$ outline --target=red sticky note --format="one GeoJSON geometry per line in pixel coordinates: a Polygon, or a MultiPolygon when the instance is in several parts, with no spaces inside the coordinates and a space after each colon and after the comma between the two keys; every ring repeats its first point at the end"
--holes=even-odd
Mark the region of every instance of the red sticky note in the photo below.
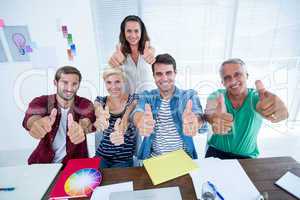
{"type": "Polygon", "coordinates": [[[4,21],[3,19],[0,19],[0,28],[3,28],[5,26],[4,21]]]}

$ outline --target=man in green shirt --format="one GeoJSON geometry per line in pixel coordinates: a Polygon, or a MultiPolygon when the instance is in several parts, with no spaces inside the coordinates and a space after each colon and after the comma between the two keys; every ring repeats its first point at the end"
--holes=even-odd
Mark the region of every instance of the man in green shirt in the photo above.
{"type": "Polygon", "coordinates": [[[260,154],[257,146],[257,136],[264,118],[274,123],[287,119],[288,115],[287,108],[279,97],[266,90],[260,80],[255,81],[256,89],[247,88],[247,82],[248,74],[244,62],[240,59],[229,59],[222,63],[220,70],[220,75],[225,89],[220,89],[212,93],[208,98],[206,109],[206,118],[212,127],[213,135],[208,141],[208,148],[205,157],[217,157],[221,159],[231,159],[254,158],[260,154]]]}

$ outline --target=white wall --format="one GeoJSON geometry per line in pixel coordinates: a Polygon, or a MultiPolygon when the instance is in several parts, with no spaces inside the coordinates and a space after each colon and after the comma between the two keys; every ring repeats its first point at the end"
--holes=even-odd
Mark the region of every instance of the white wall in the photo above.
{"type": "MultiPolygon", "coordinates": [[[[1,131],[0,132],[0,151],[8,150],[33,149],[37,141],[29,136],[22,126],[22,121],[24,116],[24,112],[30,100],[36,96],[47,94],[54,93],[55,89],[52,84],[53,76],[58,66],[67,65],[74,65],[82,72],[83,78],[79,94],[93,100],[99,91],[99,67],[97,63],[97,57],[94,32],[92,24],[92,18],[90,5],[90,1],[74,0],[53,0],[49,1],[33,0],[1,0],[0,13],[0,19],[4,19],[6,26],[21,25],[27,25],[30,33],[31,40],[37,44],[37,49],[33,49],[34,53],[49,51],[46,57],[50,58],[50,62],[46,60],[37,62],[16,62],[10,61],[6,63],[0,63],[0,78],[1,82],[0,87],[1,94],[0,103],[1,107],[0,118],[1,131]],[[74,61],[69,61],[66,53],[67,45],[66,39],[62,37],[62,32],[57,29],[60,23],[68,26],[68,30],[73,36],[73,40],[77,47],[77,54],[74,61]],[[55,65],[55,68],[48,68],[47,65],[55,65]],[[16,94],[14,97],[14,89],[16,94]]],[[[0,29],[1,41],[4,37],[3,30],[0,29]]],[[[41,54],[35,54],[36,57],[41,54]]]]}

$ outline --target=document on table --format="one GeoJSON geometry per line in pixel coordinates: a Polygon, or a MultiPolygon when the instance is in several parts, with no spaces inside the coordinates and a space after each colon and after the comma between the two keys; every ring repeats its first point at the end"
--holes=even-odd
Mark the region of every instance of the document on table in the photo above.
{"type": "Polygon", "coordinates": [[[300,177],[297,176],[290,172],[288,172],[282,176],[275,184],[285,190],[299,199],[300,199],[300,177]]]}
{"type": "Polygon", "coordinates": [[[202,188],[202,184],[207,181],[209,181],[215,185],[219,193],[223,196],[225,200],[256,200],[260,196],[259,192],[249,178],[237,160],[222,160],[214,158],[209,158],[205,159],[194,160],[200,168],[190,173],[193,182],[197,197],[197,198],[201,199],[202,188]]]}
{"type": "Polygon", "coordinates": [[[93,192],[92,197],[91,195],[91,200],[99,200],[97,199],[105,200],[109,200],[109,197],[112,192],[130,191],[133,191],[133,183],[131,180],[130,182],[126,182],[122,183],[108,185],[102,186],[98,186],[93,192]]]}
{"type": "Polygon", "coordinates": [[[119,192],[115,192],[111,193],[109,200],[182,200],[180,192],[179,187],[167,187],[165,188],[148,189],[144,190],[129,191],[119,192]]]}
{"type": "Polygon", "coordinates": [[[166,153],[160,156],[150,158],[143,161],[144,166],[151,179],[153,184],[156,185],[164,182],[178,177],[189,173],[189,172],[198,168],[197,164],[182,150],[177,150],[177,151],[166,153]]]}
{"type": "Polygon", "coordinates": [[[0,168],[0,187],[2,188],[9,187],[13,187],[14,189],[10,191],[0,191],[0,200],[25,199],[41,199],[45,193],[62,166],[62,164],[33,164],[31,165],[24,165],[0,168]]]}

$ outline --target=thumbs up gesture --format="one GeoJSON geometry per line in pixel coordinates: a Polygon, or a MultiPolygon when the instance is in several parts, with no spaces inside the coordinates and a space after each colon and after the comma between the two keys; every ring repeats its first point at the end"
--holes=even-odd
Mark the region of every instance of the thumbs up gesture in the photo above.
{"type": "Polygon", "coordinates": [[[110,141],[115,145],[120,145],[124,143],[124,137],[125,131],[124,133],[121,129],[121,120],[122,119],[118,118],[115,123],[114,127],[114,131],[110,134],[110,141]]]}
{"type": "Polygon", "coordinates": [[[78,144],[84,141],[85,139],[85,135],[82,127],[75,121],[74,122],[73,116],[70,112],[68,115],[68,130],[67,134],[70,139],[70,141],[74,144],[78,144]]]}
{"type": "Polygon", "coordinates": [[[220,94],[216,100],[217,102],[216,108],[214,114],[213,112],[211,119],[212,117],[210,124],[211,122],[212,128],[214,133],[217,134],[223,135],[228,133],[231,129],[233,124],[233,116],[229,113],[227,113],[226,108],[225,101],[224,103],[224,98],[223,94],[220,94]]]}
{"type": "Polygon", "coordinates": [[[183,130],[185,135],[190,136],[195,136],[197,132],[197,131],[201,124],[199,123],[197,115],[195,115],[192,111],[192,100],[188,100],[187,104],[182,116],[183,122],[183,130]]]}
{"type": "Polygon", "coordinates": [[[109,108],[107,104],[105,107],[105,109],[103,109],[102,105],[99,103],[95,103],[95,110],[96,122],[95,120],[94,125],[97,130],[98,131],[102,131],[108,128],[109,126],[109,119],[110,115],[109,112],[109,108]]]}
{"type": "Polygon", "coordinates": [[[278,122],[287,118],[288,116],[288,112],[286,107],[280,98],[274,94],[266,90],[261,80],[257,80],[255,83],[257,91],[258,91],[259,95],[259,100],[256,106],[256,110],[265,118],[270,121],[274,123],[278,122]]]}
{"type": "Polygon", "coordinates": [[[46,116],[35,121],[33,123],[31,127],[29,132],[31,136],[37,139],[41,139],[44,138],[47,133],[51,132],[52,128],[53,125],[56,119],[57,113],[57,109],[53,108],[49,116],[46,116]]]}
{"type": "Polygon", "coordinates": [[[109,64],[113,67],[117,67],[121,66],[124,62],[125,61],[125,57],[123,53],[122,52],[121,44],[119,43],[116,47],[116,51],[114,52],[112,56],[109,60],[109,64]]]}
{"type": "Polygon", "coordinates": [[[138,128],[140,136],[149,136],[153,131],[155,124],[155,120],[154,122],[153,115],[151,110],[151,106],[149,104],[145,104],[145,112],[141,114],[141,116],[137,120],[136,127],[138,128]]]}
{"type": "Polygon", "coordinates": [[[146,40],[145,45],[143,52],[143,55],[142,55],[144,59],[148,64],[152,65],[155,61],[155,52],[154,48],[150,46],[150,42],[148,40],[147,42],[146,40]]]}

